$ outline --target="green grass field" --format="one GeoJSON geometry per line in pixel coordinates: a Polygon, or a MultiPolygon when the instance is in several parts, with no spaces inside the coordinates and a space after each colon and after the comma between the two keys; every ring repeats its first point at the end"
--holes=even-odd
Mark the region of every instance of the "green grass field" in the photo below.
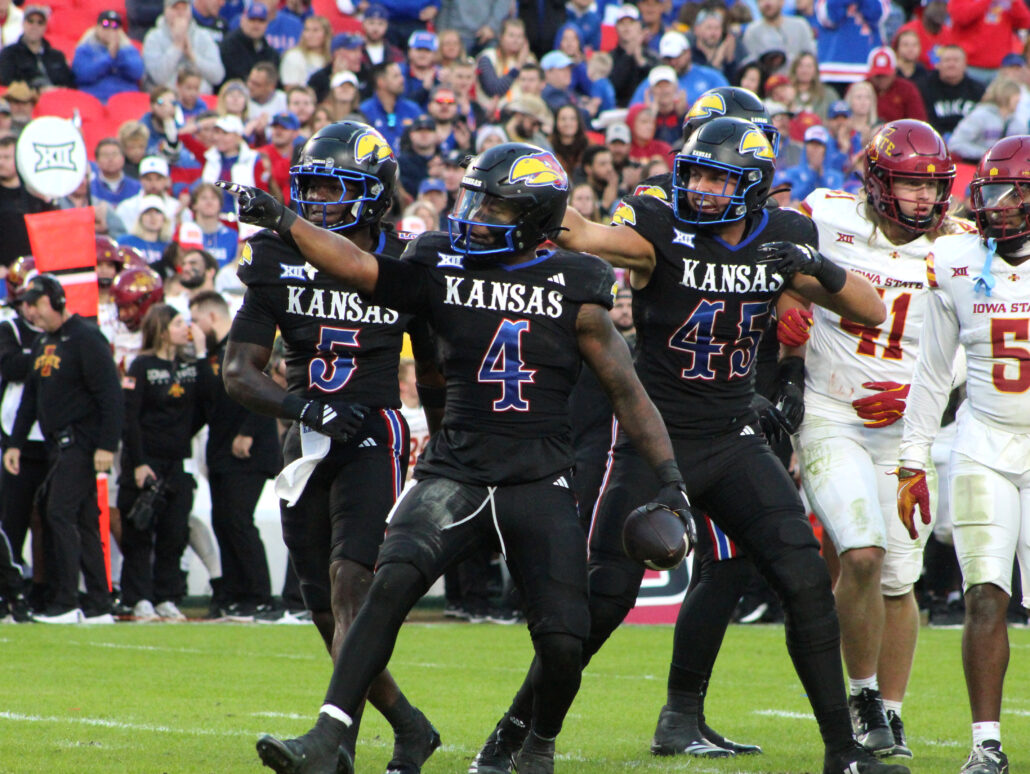
{"type": "MultiPolygon", "coordinates": [[[[322,699],[331,667],[313,628],[197,623],[69,627],[34,625],[0,627],[0,768],[1,774],[216,774],[264,771],[253,748],[259,733],[295,735],[310,728],[322,699]]],[[[591,664],[558,744],[558,772],[732,772],[821,773],[821,751],[816,726],[787,656],[780,627],[731,627],[714,678],[707,711],[713,726],[733,738],[764,745],[765,756],[714,761],[652,758],[647,750],[663,697],[672,631],[670,627],[623,627],[591,664]]],[[[434,721],[444,743],[425,767],[426,774],[463,772],[520,682],[530,654],[529,638],[523,627],[423,622],[406,625],[390,666],[409,696],[434,721]]],[[[969,746],[968,712],[960,661],[960,631],[923,629],[904,715],[915,755],[912,772],[956,774],[969,746]]],[[[1030,631],[1014,629],[1002,732],[1014,773],[1030,765],[1030,631]]],[[[359,774],[383,772],[392,750],[392,737],[380,715],[367,712],[356,759],[359,774]]]]}

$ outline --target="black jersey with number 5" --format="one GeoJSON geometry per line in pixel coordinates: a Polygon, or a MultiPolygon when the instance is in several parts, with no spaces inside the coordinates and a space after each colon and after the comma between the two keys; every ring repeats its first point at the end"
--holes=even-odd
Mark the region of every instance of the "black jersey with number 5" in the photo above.
{"type": "Polygon", "coordinates": [[[647,286],[633,291],[634,320],[637,332],[636,366],[639,377],[663,417],[671,437],[685,438],[708,437],[733,431],[750,420],[757,348],[784,285],[783,279],[758,260],[757,247],[766,242],[783,240],[817,246],[817,233],[810,219],[792,209],[766,209],[751,218],[744,238],[736,245],[728,244],[709,229],[699,229],[676,218],[669,203],[656,195],[628,196],[615,211],[612,223],[628,225],[654,245],[657,263],[647,286]]]}
{"type": "MultiPolygon", "coordinates": [[[[410,327],[411,318],[390,308],[369,304],[356,292],[308,264],[291,239],[287,241],[270,231],[261,231],[248,241],[239,264],[238,276],[247,287],[244,303],[234,318],[232,333],[233,340],[272,347],[277,326],[286,344],[287,390],[308,399],[338,398],[376,408],[400,408],[398,365],[405,330],[410,327]]],[[[407,242],[393,230],[383,230],[375,251],[385,259],[397,261],[407,242]]]]}
{"type": "Polygon", "coordinates": [[[614,273],[609,266],[595,257],[561,250],[540,252],[534,260],[516,265],[500,265],[472,270],[464,268],[462,256],[454,254],[446,235],[430,232],[410,243],[400,263],[379,258],[379,279],[371,302],[412,313],[426,320],[436,334],[437,358],[447,383],[446,407],[442,431],[434,436],[417,464],[414,476],[439,475],[475,484],[511,484],[536,480],[573,465],[568,399],[582,366],[576,329],[577,317],[582,304],[596,304],[610,309],[613,303],[614,273]]]}

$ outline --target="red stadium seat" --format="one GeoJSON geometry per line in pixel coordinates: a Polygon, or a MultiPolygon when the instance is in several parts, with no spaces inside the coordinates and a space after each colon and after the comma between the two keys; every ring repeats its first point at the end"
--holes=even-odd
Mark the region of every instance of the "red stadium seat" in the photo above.
{"type": "Polygon", "coordinates": [[[616,46],[618,42],[618,38],[615,26],[607,24],[601,24],[601,41],[600,50],[605,51],[612,51],[616,46]]]}
{"type": "Polygon", "coordinates": [[[138,120],[150,110],[150,96],[143,92],[121,92],[110,97],[107,104],[107,114],[110,120],[119,125],[127,120],[138,120]]]}
{"type": "Polygon", "coordinates": [[[958,162],[956,165],[956,176],[952,191],[954,196],[964,199],[968,197],[968,187],[975,175],[976,169],[976,164],[958,162]]]}
{"type": "Polygon", "coordinates": [[[102,103],[91,95],[74,89],[62,88],[56,88],[41,94],[33,113],[34,117],[49,115],[72,119],[76,109],[83,121],[103,121],[106,113],[102,103]]]}
{"type": "Polygon", "coordinates": [[[358,19],[340,13],[334,0],[312,0],[312,9],[315,14],[323,16],[328,19],[334,33],[360,33],[363,27],[358,19]]]}

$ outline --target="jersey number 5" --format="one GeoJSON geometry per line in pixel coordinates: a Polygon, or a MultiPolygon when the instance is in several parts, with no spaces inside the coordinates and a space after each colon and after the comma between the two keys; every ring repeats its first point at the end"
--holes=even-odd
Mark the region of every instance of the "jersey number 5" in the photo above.
{"type": "Polygon", "coordinates": [[[486,352],[478,372],[478,381],[482,383],[500,383],[502,396],[493,402],[493,410],[498,411],[529,411],[529,402],[522,397],[522,384],[534,382],[535,369],[526,369],[521,352],[522,334],[530,330],[530,322],[526,320],[514,320],[503,319],[500,324],[486,352]]]}
{"type": "Polygon", "coordinates": [[[354,359],[336,354],[337,350],[348,347],[358,347],[358,330],[321,326],[317,349],[325,354],[313,358],[309,363],[309,389],[316,389],[328,393],[336,392],[348,382],[355,370],[354,359]]]}
{"type": "Polygon", "coordinates": [[[1009,358],[1016,360],[1017,374],[1015,378],[1006,377],[1005,372],[1010,363],[996,363],[991,371],[994,385],[1000,392],[1021,393],[1030,388],[1030,350],[1020,347],[1007,346],[1005,342],[1006,334],[1012,334],[1014,341],[1030,342],[1030,319],[1020,319],[992,318],[991,326],[992,359],[1009,358]]]}

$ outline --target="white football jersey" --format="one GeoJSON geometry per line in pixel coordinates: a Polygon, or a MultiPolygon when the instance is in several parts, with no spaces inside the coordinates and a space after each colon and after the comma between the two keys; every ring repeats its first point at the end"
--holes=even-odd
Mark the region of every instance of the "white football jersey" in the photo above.
{"type": "MultiPolygon", "coordinates": [[[[960,343],[965,350],[967,363],[967,408],[981,425],[1001,431],[997,436],[1030,434],[1030,260],[1016,267],[995,254],[989,272],[995,283],[989,295],[977,280],[984,268],[987,251],[977,235],[958,235],[939,238],[935,243],[933,260],[928,261],[927,274],[931,290],[926,316],[927,336],[921,349],[906,412],[900,458],[923,464],[939,426],[939,420],[950,389],[950,362],[960,343]]],[[[954,447],[959,451],[961,437],[954,447]]]]}
{"type": "Polygon", "coordinates": [[[124,375],[142,347],[142,331],[132,332],[118,319],[118,309],[112,300],[106,303],[99,303],[97,320],[98,326],[111,345],[115,362],[119,370],[120,375],[124,375]]]}
{"type": "Polygon", "coordinates": [[[904,245],[893,245],[864,215],[864,204],[860,198],[842,191],[817,189],[804,200],[802,208],[818,226],[820,252],[841,267],[866,277],[879,292],[887,308],[887,318],[880,327],[867,327],[843,318],[829,309],[817,305],[812,308],[814,320],[805,356],[806,374],[806,412],[851,424],[864,424],[851,405],[854,400],[879,392],[861,386],[867,382],[892,382],[909,385],[915,367],[927,299],[926,282],[926,260],[937,247],[923,235],[904,245]]]}

